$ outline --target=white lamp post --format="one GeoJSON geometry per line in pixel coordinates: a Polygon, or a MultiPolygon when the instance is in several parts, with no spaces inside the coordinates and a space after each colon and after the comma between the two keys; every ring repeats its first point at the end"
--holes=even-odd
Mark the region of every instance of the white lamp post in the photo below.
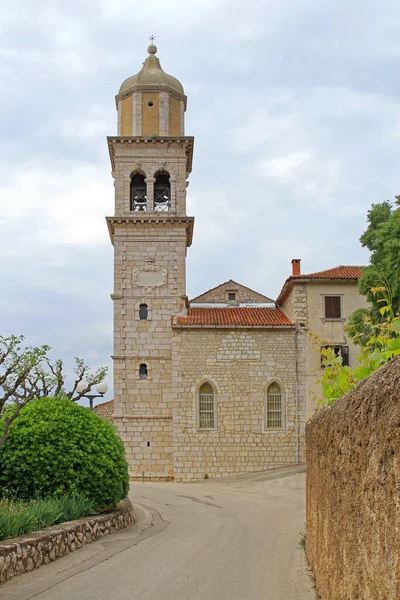
{"type": "MultiPolygon", "coordinates": [[[[95,388],[98,393],[96,394],[82,394],[81,398],[82,397],[87,398],[89,401],[90,409],[93,409],[93,400],[99,397],[103,397],[108,390],[108,385],[104,382],[100,382],[95,388]]],[[[80,381],[77,385],[75,391],[80,394],[87,389],[87,385],[84,381],[80,381]]]]}

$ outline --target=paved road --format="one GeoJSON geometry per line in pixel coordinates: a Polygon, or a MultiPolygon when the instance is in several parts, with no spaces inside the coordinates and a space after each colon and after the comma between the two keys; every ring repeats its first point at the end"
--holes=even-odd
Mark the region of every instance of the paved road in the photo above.
{"type": "Polygon", "coordinates": [[[87,546],[60,560],[31,573],[15,578],[0,588],[1,600],[27,600],[33,598],[40,600],[314,600],[315,596],[307,571],[303,552],[296,547],[304,527],[304,474],[292,469],[235,478],[223,481],[212,480],[189,484],[161,483],[134,483],[130,497],[138,507],[138,523],[134,526],[87,546]]]}

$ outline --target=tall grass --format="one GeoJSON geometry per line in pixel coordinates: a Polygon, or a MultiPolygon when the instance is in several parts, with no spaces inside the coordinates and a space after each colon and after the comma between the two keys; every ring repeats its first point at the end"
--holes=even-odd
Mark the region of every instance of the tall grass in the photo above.
{"type": "Polygon", "coordinates": [[[77,494],[75,495],[65,495],[58,497],[33,500],[29,502],[21,502],[8,499],[0,499],[0,540],[15,537],[59,523],[73,520],[96,513],[95,502],[84,496],[77,494]]]}

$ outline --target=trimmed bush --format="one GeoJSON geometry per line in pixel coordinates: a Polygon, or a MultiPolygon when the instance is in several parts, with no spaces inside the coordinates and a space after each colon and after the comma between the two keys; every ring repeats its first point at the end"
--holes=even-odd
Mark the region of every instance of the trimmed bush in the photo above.
{"type": "Polygon", "coordinates": [[[0,497],[5,495],[22,500],[52,496],[58,497],[66,494],[86,496],[99,509],[113,506],[127,496],[129,484],[127,460],[125,460],[123,444],[116,434],[113,426],[96,415],[94,411],[78,405],[67,398],[45,398],[32,401],[23,408],[18,418],[11,424],[8,437],[5,444],[0,451],[0,497]]]}

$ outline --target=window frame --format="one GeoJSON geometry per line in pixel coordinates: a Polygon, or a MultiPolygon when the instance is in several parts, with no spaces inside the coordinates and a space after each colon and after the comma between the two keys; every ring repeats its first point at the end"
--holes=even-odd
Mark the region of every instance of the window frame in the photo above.
{"type": "MultiPolygon", "coordinates": [[[[284,385],[281,381],[277,379],[273,379],[268,382],[265,387],[264,398],[264,406],[263,427],[263,431],[267,433],[271,431],[281,431],[286,429],[286,394],[284,385]],[[276,394],[268,394],[268,391],[273,384],[275,384],[279,387],[280,391],[280,425],[268,425],[268,397],[276,394]]],[[[274,413],[279,412],[275,410],[274,413]]]]}
{"type": "Polygon", "coordinates": [[[196,419],[197,429],[200,431],[217,431],[218,427],[218,422],[217,399],[217,392],[216,387],[210,380],[206,379],[201,381],[197,388],[196,393],[196,419]],[[200,403],[201,388],[206,384],[210,385],[213,393],[213,427],[201,427],[200,403]]]}
{"type": "Polygon", "coordinates": [[[322,305],[323,321],[342,321],[344,317],[343,316],[343,295],[339,294],[322,294],[322,305]],[[339,302],[340,316],[337,317],[327,316],[327,300],[332,298],[338,298],[339,302]]]}
{"type": "MultiPolygon", "coordinates": [[[[328,344],[330,343],[321,345],[321,349],[332,348],[337,357],[341,352],[342,362],[342,366],[350,366],[349,344],[343,343],[335,344],[336,343],[328,344]],[[343,353],[344,348],[347,350],[343,353]]],[[[320,356],[321,368],[325,368],[323,364],[323,359],[322,354],[320,356]]]]}

